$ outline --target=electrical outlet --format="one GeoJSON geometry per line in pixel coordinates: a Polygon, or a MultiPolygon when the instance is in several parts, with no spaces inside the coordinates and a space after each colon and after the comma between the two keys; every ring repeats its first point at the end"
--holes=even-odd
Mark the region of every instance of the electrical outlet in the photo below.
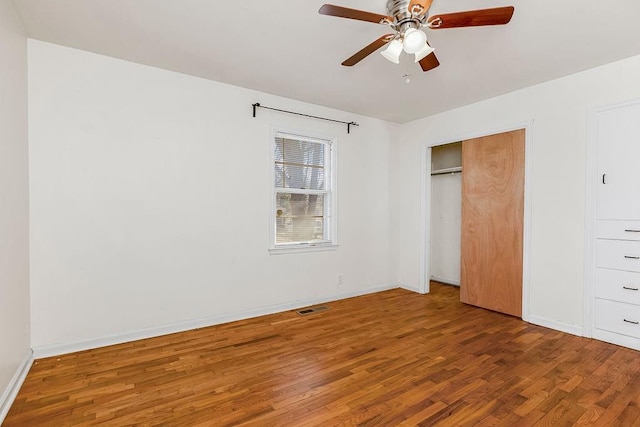
{"type": "Polygon", "coordinates": [[[343,275],[341,274],[339,274],[337,280],[337,282],[338,286],[342,286],[343,284],[343,275]]]}

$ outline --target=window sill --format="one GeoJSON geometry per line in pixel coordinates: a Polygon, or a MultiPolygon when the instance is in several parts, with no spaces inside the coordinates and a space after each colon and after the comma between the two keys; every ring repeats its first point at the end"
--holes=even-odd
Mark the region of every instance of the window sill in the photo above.
{"type": "Polygon", "coordinates": [[[275,247],[269,248],[270,255],[275,255],[293,253],[311,252],[326,251],[336,250],[339,246],[337,244],[333,244],[323,243],[325,244],[310,245],[288,246],[279,247],[275,247]]]}

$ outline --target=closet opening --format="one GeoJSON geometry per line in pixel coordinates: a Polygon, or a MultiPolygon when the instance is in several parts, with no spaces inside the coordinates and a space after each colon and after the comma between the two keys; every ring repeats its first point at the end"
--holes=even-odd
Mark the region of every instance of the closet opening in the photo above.
{"type": "Polygon", "coordinates": [[[524,128],[465,139],[461,142],[431,147],[427,156],[431,167],[426,178],[428,196],[425,200],[425,207],[429,212],[425,215],[428,240],[425,261],[425,289],[429,291],[428,283],[432,281],[459,286],[461,302],[522,318],[527,296],[524,289],[525,275],[525,211],[526,129],[524,128]]]}
{"type": "Polygon", "coordinates": [[[462,164],[462,142],[456,142],[443,145],[431,147],[431,188],[429,205],[431,209],[430,222],[430,264],[428,280],[456,286],[460,286],[461,232],[462,164]]]}

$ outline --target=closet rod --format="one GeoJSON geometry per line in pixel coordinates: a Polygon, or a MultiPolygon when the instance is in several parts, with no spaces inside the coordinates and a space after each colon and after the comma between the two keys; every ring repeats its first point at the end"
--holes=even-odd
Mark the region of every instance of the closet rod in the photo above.
{"type": "Polygon", "coordinates": [[[311,115],[306,114],[302,113],[289,111],[265,106],[263,106],[259,103],[252,104],[253,110],[253,117],[256,118],[256,109],[261,108],[279,112],[301,116],[311,118],[328,121],[339,123],[347,125],[347,133],[350,133],[350,126],[360,126],[355,122],[349,122],[332,119],[311,115]]]}
{"type": "Polygon", "coordinates": [[[455,170],[451,171],[436,171],[431,173],[431,176],[442,175],[455,174],[462,173],[462,170],[455,170]]]}

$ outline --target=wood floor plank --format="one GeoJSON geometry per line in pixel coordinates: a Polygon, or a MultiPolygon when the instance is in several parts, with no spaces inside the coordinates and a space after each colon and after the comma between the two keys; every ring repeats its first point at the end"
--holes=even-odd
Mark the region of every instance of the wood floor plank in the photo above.
{"type": "Polygon", "coordinates": [[[399,289],[329,303],[329,310],[304,317],[287,312],[72,354],[36,360],[2,426],[146,425],[187,426],[228,426],[407,425],[481,426],[500,425],[634,425],[640,422],[640,352],[528,324],[519,319],[459,303],[458,288],[432,283],[430,295],[421,295],[399,289]]]}

